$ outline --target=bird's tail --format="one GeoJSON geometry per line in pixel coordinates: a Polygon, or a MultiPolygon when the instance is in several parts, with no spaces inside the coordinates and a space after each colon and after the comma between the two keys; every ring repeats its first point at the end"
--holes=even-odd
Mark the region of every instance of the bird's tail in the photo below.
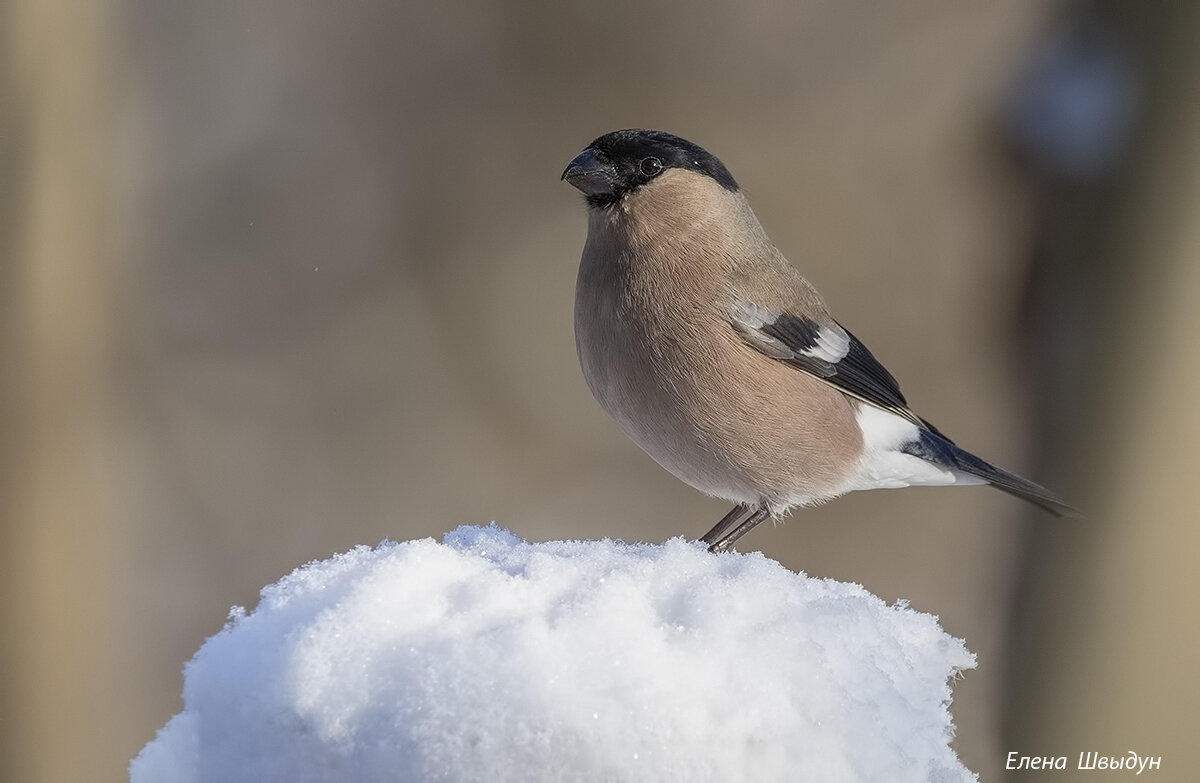
{"type": "Polygon", "coordinates": [[[905,451],[912,455],[979,478],[1003,491],[1033,504],[1059,517],[1083,517],[1082,512],[1066,503],[1054,493],[1038,484],[994,465],[962,449],[936,431],[921,430],[919,442],[906,445],[905,451]]]}

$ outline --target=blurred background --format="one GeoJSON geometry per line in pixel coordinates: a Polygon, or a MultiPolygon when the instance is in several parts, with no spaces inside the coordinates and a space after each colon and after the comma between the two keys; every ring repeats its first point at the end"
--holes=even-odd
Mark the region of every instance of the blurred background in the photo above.
{"type": "Polygon", "coordinates": [[[743,542],[794,569],[851,582],[935,614],[978,655],[979,666],[955,685],[956,749],[984,780],[1002,779],[1006,755],[1162,755],[1161,780],[1195,780],[1199,684],[1194,566],[1200,538],[1195,498],[1200,428],[1200,5],[1182,3],[913,0],[902,4],[812,2],[319,2],[271,0],[10,0],[0,5],[0,628],[0,780],[121,781],[126,763],[180,707],[181,667],[235,605],[254,606],[258,589],[307,561],[384,539],[438,536],[458,525],[495,522],[530,540],[607,537],[646,541],[703,534],[728,508],[677,482],[624,439],[593,402],[576,366],[572,332],[573,284],[586,226],[581,198],[558,175],[594,136],[625,126],[667,129],[708,147],[735,172],[771,237],[899,379],[913,407],[971,450],[1056,488],[1091,518],[1056,521],[996,491],[937,489],[860,493],[758,530],[743,542]]]}

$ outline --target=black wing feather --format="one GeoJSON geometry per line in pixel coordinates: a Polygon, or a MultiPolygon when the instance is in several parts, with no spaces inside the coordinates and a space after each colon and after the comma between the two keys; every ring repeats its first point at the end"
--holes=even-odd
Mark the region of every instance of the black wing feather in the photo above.
{"type": "Polygon", "coordinates": [[[862,395],[870,401],[887,407],[908,409],[908,404],[900,389],[897,381],[890,373],[853,334],[846,330],[850,340],[850,346],[847,355],[837,363],[835,378],[848,389],[862,395]]]}
{"type": "Polygon", "coordinates": [[[859,339],[839,324],[849,339],[848,353],[835,363],[804,353],[816,346],[821,326],[811,319],[783,313],[772,322],[759,327],[762,332],[785,346],[792,352],[792,356],[782,359],[786,363],[820,378],[863,401],[897,414],[920,426],[934,428],[910,410],[896,380],[859,339]]]}

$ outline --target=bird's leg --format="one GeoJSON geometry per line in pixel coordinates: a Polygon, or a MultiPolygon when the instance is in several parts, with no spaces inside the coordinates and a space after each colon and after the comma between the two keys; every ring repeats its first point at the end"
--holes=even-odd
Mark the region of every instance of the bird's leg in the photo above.
{"type": "Polygon", "coordinates": [[[729,512],[707,533],[700,539],[703,543],[710,545],[710,552],[712,546],[722,538],[728,531],[732,527],[746,514],[750,511],[749,506],[742,504],[738,504],[729,512]]]}
{"type": "Polygon", "coordinates": [[[709,551],[714,553],[726,551],[739,539],[766,519],[769,514],[769,509],[764,506],[758,508],[732,532],[710,544],[709,551]]]}

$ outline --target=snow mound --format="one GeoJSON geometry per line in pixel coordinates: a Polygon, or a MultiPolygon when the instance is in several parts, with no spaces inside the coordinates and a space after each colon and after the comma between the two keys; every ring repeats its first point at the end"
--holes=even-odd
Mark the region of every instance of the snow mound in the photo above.
{"type": "Polygon", "coordinates": [[[495,526],[458,528],[439,543],[429,539],[360,548],[301,568],[262,591],[260,605],[250,613],[235,607],[225,628],[205,643],[185,669],[184,707],[131,762],[132,783],[323,781],[975,781],[951,750],[950,679],[975,663],[963,644],[940,629],[935,617],[883,601],[856,585],[798,575],[759,554],[709,554],[701,545],[677,539],[658,545],[597,541],[527,543],[495,526]]]}

